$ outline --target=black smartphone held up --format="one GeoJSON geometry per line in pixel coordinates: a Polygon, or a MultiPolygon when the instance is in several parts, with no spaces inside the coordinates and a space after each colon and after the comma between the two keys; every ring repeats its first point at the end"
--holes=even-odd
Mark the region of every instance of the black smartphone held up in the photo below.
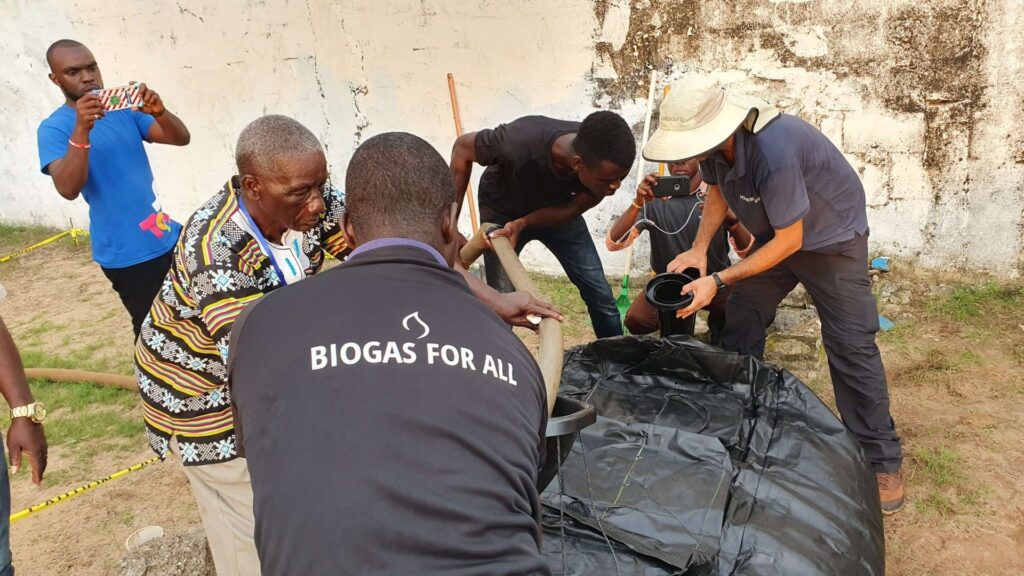
{"type": "Polygon", "coordinates": [[[657,181],[652,190],[655,197],[662,197],[685,196],[690,195],[690,177],[683,175],[678,176],[665,176],[656,178],[657,181]]]}

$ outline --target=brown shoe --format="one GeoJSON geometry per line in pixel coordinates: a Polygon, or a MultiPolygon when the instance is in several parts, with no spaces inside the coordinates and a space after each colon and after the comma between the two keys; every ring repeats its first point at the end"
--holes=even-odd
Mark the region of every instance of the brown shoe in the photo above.
{"type": "Polygon", "coordinates": [[[881,503],[881,508],[884,515],[892,515],[903,507],[905,500],[904,486],[901,470],[893,473],[876,473],[876,477],[881,503]]]}

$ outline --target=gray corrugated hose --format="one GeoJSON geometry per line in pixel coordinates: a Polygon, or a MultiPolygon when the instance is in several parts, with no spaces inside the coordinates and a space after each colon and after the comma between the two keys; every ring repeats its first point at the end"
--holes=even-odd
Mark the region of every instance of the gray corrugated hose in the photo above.
{"type": "MultiPolygon", "coordinates": [[[[559,388],[561,379],[563,359],[563,342],[561,322],[550,318],[543,318],[539,326],[540,345],[537,360],[545,381],[547,394],[548,414],[552,412],[559,388]]],[[[545,299],[527,273],[508,239],[504,237],[489,238],[493,249],[506,273],[516,289],[529,292],[536,298],[545,299]]],[[[501,227],[491,223],[483,223],[477,232],[461,250],[460,255],[463,265],[467,267],[480,257],[487,246],[483,236],[501,227]]]]}

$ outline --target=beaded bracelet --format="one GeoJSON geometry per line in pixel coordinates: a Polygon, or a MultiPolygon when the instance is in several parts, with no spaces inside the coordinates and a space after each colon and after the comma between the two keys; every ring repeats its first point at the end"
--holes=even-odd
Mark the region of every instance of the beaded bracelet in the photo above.
{"type": "Polygon", "coordinates": [[[68,143],[72,146],[76,148],[83,149],[87,149],[91,148],[91,144],[80,144],[73,141],[69,138],[68,143]]]}

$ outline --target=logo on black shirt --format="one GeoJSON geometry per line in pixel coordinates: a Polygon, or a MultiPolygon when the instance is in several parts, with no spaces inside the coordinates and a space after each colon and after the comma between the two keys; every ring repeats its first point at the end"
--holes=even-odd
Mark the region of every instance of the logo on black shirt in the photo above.
{"type": "Polygon", "coordinates": [[[430,328],[419,316],[419,312],[417,311],[405,317],[402,321],[402,325],[405,330],[410,331],[412,330],[409,325],[409,320],[415,320],[424,330],[422,334],[415,339],[421,339],[427,336],[430,332],[430,328]]]}

